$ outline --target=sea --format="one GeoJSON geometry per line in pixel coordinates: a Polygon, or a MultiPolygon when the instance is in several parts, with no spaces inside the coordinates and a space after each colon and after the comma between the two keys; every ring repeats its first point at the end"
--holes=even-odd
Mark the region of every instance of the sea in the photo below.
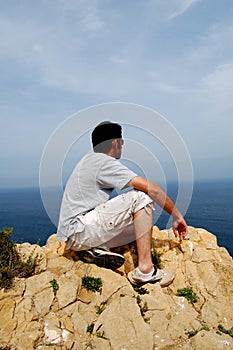
{"type": "MultiPolygon", "coordinates": [[[[224,180],[196,181],[194,184],[192,196],[185,218],[188,225],[198,228],[203,228],[216,235],[217,239],[218,245],[226,248],[233,258],[233,179],[224,180]]],[[[39,188],[12,188],[10,189],[0,189],[0,230],[8,227],[12,227],[13,231],[11,239],[18,243],[26,242],[44,245],[51,234],[56,233],[56,224],[52,223],[44,208],[41,197],[39,188]]],[[[163,212],[154,224],[161,229],[165,229],[168,223],[169,216],[163,212]]],[[[175,201],[177,193],[177,186],[174,182],[167,185],[168,195],[175,201]]]]}

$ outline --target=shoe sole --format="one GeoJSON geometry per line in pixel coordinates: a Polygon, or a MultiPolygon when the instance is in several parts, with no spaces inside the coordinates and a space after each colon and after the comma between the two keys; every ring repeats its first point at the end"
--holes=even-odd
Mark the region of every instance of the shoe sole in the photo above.
{"type": "Polygon", "coordinates": [[[131,284],[135,286],[139,286],[143,284],[145,284],[145,282],[141,282],[135,281],[132,277],[130,271],[127,276],[127,277],[131,284]]]}
{"type": "Polygon", "coordinates": [[[131,284],[135,286],[141,286],[145,284],[150,283],[154,284],[155,283],[159,283],[162,288],[167,286],[173,282],[175,276],[171,277],[169,281],[163,282],[163,279],[159,280],[140,281],[135,281],[132,276],[130,272],[129,272],[127,277],[131,284]]]}
{"type": "Polygon", "coordinates": [[[163,283],[161,279],[161,281],[159,281],[159,283],[162,288],[167,286],[171,284],[173,281],[175,277],[175,275],[173,278],[168,281],[163,283]]]}
{"type": "Polygon", "coordinates": [[[100,255],[95,257],[88,253],[88,251],[81,251],[77,253],[79,254],[78,255],[81,260],[86,263],[91,263],[95,264],[100,267],[103,267],[108,269],[115,270],[121,266],[122,266],[125,260],[123,256],[108,254],[106,253],[105,255],[104,253],[100,255]]]}

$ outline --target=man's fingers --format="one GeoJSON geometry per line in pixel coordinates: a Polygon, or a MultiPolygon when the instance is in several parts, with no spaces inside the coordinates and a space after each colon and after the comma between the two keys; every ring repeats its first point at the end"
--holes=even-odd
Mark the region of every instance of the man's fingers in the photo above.
{"type": "Polygon", "coordinates": [[[179,233],[178,233],[177,229],[173,228],[173,230],[175,237],[178,237],[179,233]]]}
{"type": "Polygon", "coordinates": [[[176,238],[179,237],[179,240],[182,241],[185,237],[187,233],[187,226],[184,220],[183,220],[179,222],[178,220],[173,222],[173,231],[176,238]]]}

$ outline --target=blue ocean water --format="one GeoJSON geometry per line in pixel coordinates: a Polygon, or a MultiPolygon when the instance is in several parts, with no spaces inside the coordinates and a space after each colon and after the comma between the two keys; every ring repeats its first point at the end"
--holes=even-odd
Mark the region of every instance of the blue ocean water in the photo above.
{"type": "Polygon", "coordinates": [[[39,243],[40,245],[44,245],[47,239],[51,234],[56,232],[56,228],[50,220],[44,208],[41,200],[39,188],[19,188],[17,189],[4,189],[0,190],[0,228],[11,227],[13,228],[13,233],[11,237],[14,241],[19,242],[39,243]]]}
{"type": "MultiPolygon", "coordinates": [[[[217,236],[218,245],[225,247],[233,257],[233,180],[226,180],[224,181],[213,181],[195,182],[191,202],[185,217],[189,226],[205,228],[217,236]]],[[[56,232],[56,228],[49,218],[43,206],[38,188],[27,188],[25,189],[4,189],[0,190],[0,228],[7,227],[13,227],[13,232],[12,239],[18,242],[25,242],[36,243],[39,241],[39,245],[44,245],[48,237],[52,234],[56,232]]],[[[166,227],[169,216],[164,212],[155,224],[161,229],[166,227]]],[[[174,201],[177,193],[177,185],[171,183],[168,187],[168,193],[174,201]]]]}

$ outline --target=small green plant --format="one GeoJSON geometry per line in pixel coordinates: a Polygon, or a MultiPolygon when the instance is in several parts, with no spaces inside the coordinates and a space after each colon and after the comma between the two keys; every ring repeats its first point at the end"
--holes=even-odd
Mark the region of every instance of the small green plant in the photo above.
{"type": "Polygon", "coordinates": [[[142,300],[140,296],[141,295],[137,295],[136,300],[138,305],[140,309],[140,312],[142,316],[143,317],[145,322],[149,321],[149,319],[145,317],[145,314],[148,310],[148,306],[147,302],[144,302],[143,306],[142,304],[142,300]]]}
{"type": "Polygon", "coordinates": [[[7,228],[0,230],[0,248],[1,246],[0,253],[0,288],[9,289],[12,285],[14,277],[28,277],[32,275],[35,271],[37,264],[37,256],[33,257],[34,251],[29,256],[26,261],[23,261],[18,250],[17,251],[17,246],[15,242],[9,239],[13,231],[13,228],[7,228]]]}
{"type": "Polygon", "coordinates": [[[87,332],[91,334],[92,334],[94,327],[94,323],[93,323],[87,326],[87,332]]]}
{"type": "Polygon", "coordinates": [[[186,298],[189,302],[193,304],[194,303],[196,303],[198,299],[197,300],[197,295],[193,292],[191,288],[184,288],[182,289],[178,289],[177,292],[178,296],[181,296],[186,298]]]}
{"type": "Polygon", "coordinates": [[[192,330],[188,332],[188,338],[190,338],[194,336],[198,333],[198,330],[192,330]]]}
{"type": "Polygon", "coordinates": [[[149,292],[146,288],[142,287],[136,287],[138,286],[134,287],[134,289],[137,293],[141,295],[148,294],[149,294],[149,292]]]}
{"type": "Polygon", "coordinates": [[[143,306],[140,308],[141,314],[144,318],[145,314],[148,310],[148,306],[147,302],[144,302],[143,306]]]}
{"type": "Polygon", "coordinates": [[[156,249],[154,245],[154,241],[152,241],[152,261],[155,266],[160,268],[163,266],[161,266],[162,264],[161,259],[162,253],[159,253],[156,249]]]}
{"type": "Polygon", "coordinates": [[[97,331],[96,333],[97,337],[101,338],[105,338],[104,337],[105,332],[103,331],[97,331]]]}
{"type": "Polygon", "coordinates": [[[102,304],[98,305],[95,306],[97,314],[101,314],[105,309],[107,305],[108,301],[109,300],[107,300],[102,302],[100,303],[102,304]]]}
{"type": "Polygon", "coordinates": [[[54,279],[50,281],[50,283],[52,287],[54,292],[55,292],[59,289],[59,285],[56,280],[57,279],[54,279]]]}
{"type": "Polygon", "coordinates": [[[132,254],[138,255],[137,254],[137,248],[134,246],[132,246],[131,249],[132,254]]]}
{"type": "Polygon", "coordinates": [[[103,283],[102,279],[101,278],[97,278],[89,276],[86,276],[82,277],[82,286],[88,290],[95,292],[99,292],[101,290],[103,283]]]}
{"type": "Polygon", "coordinates": [[[218,329],[221,335],[221,333],[227,334],[233,338],[233,333],[231,329],[228,330],[224,328],[221,324],[218,325],[218,329]]]}
{"type": "Polygon", "coordinates": [[[194,336],[199,332],[203,330],[207,331],[211,331],[210,330],[207,326],[204,326],[199,329],[197,330],[192,330],[188,332],[188,337],[190,338],[194,336]]]}

